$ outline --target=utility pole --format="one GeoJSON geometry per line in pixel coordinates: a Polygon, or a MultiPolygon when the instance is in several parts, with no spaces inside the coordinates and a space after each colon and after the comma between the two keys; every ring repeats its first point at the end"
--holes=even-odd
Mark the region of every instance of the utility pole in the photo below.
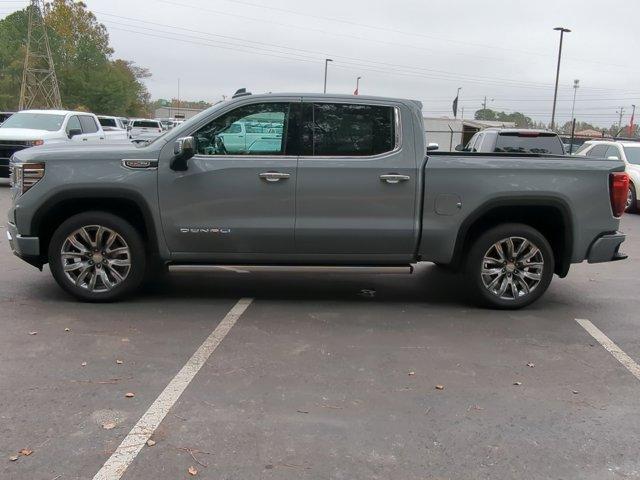
{"type": "Polygon", "coordinates": [[[624,112],[624,107],[620,107],[620,108],[619,112],[617,111],[616,113],[619,113],[619,116],[618,131],[620,131],[622,127],[621,125],[622,123],[622,119],[624,112]]]}
{"type": "Polygon", "coordinates": [[[575,106],[577,91],[579,87],[579,80],[575,78],[573,86],[574,90],[573,100],[571,114],[571,118],[573,121],[574,117],[575,106]]]}
{"type": "MultiPolygon", "coordinates": [[[[180,78],[178,78],[177,81],[177,112],[179,115],[180,111],[180,78]]],[[[174,116],[175,118],[175,113],[174,116]]]]}
{"type": "Polygon", "coordinates": [[[334,61],[331,59],[327,59],[329,58],[325,59],[324,79],[324,86],[323,93],[326,93],[327,81],[327,77],[328,63],[334,61]]]}
{"type": "Polygon", "coordinates": [[[572,30],[562,27],[557,27],[553,29],[560,32],[560,38],[558,56],[556,76],[555,85],[553,105],[550,129],[553,130],[555,127],[555,119],[558,89],[560,70],[564,33],[570,33],[572,30]]]}
{"type": "Polygon", "coordinates": [[[62,109],[60,93],[43,16],[44,7],[43,0],[31,0],[29,5],[27,42],[19,104],[19,110],[33,108],[56,109],[62,109]]]}
{"type": "Polygon", "coordinates": [[[633,137],[635,133],[634,123],[635,115],[636,105],[632,105],[632,113],[630,121],[629,130],[629,137],[633,137]]]}

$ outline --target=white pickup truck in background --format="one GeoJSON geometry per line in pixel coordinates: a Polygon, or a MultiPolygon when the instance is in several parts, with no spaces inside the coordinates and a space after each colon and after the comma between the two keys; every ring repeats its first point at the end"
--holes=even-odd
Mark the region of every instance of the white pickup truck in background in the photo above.
{"type": "Polygon", "coordinates": [[[92,113],[58,110],[24,110],[9,117],[0,127],[0,177],[9,177],[9,159],[17,151],[34,146],[48,144],[74,142],[81,143],[92,143],[105,142],[105,134],[96,116],[92,113]]]}
{"type": "Polygon", "coordinates": [[[117,142],[121,142],[128,141],[128,133],[125,125],[120,117],[102,115],[98,115],[97,118],[105,134],[106,140],[110,142],[116,141],[117,142]]]}

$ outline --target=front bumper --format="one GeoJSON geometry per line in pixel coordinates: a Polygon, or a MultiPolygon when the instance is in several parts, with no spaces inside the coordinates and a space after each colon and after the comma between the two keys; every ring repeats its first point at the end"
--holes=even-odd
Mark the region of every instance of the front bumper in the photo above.
{"type": "Polygon", "coordinates": [[[620,245],[625,241],[626,235],[620,232],[614,232],[616,233],[602,234],[592,243],[587,256],[588,263],[597,263],[621,260],[626,259],[627,255],[619,252],[620,245]]]}
{"type": "Polygon", "coordinates": [[[41,269],[43,264],[41,260],[39,238],[37,237],[24,237],[19,234],[16,225],[12,223],[8,223],[7,226],[6,234],[10,247],[14,254],[28,263],[41,269]]]}

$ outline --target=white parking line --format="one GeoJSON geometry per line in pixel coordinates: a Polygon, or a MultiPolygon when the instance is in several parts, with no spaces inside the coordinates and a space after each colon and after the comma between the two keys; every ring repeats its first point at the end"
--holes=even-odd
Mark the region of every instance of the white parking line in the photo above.
{"type": "Polygon", "coordinates": [[[237,302],[220,323],[165,388],[128,434],[103,466],[93,478],[93,480],[119,480],[175,403],[207,360],[229,332],[239,318],[252,302],[253,298],[242,298],[237,302]]]}
{"type": "Polygon", "coordinates": [[[640,366],[630,357],[623,351],[619,347],[591,322],[585,319],[574,319],[613,356],[631,373],[640,381],[640,366]]]}

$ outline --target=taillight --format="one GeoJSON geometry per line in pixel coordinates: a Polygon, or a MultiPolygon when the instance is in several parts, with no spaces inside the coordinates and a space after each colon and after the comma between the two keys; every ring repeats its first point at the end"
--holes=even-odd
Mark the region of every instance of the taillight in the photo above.
{"type": "Polygon", "coordinates": [[[609,177],[610,199],[612,211],[615,217],[620,217],[624,213],[626,206],[627,198],[629,190],[629,178],[626,172],[612,172],[609,177]]]}

